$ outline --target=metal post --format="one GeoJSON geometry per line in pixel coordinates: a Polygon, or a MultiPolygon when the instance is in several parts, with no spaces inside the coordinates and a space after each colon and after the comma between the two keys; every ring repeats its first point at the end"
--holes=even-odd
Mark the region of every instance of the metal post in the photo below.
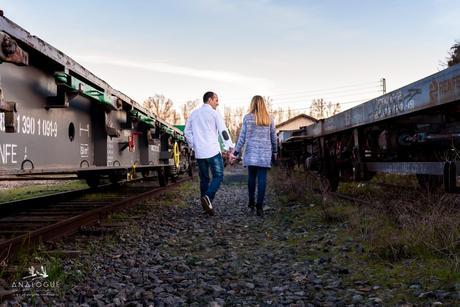
{"type": "Polygon", "coordinates": [[[386,80],[385,78],[381,78],[380,82],[381,80],[382,92],[384,94],[386,94],[386,80]]]}

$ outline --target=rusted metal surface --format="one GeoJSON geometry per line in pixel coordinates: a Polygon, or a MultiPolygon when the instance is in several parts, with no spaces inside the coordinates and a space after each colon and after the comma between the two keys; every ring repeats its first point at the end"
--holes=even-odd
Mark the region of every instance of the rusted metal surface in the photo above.
{"type": "Polygon", "coordinates": [[[374,124],[381,121],[406,115],[412,113],[446,104],[460,100],[460,65],[456,65],[451,67],[379,97],[328,118],[324,119],[317,123],[306,127],[305,132],[309,137],[317,137],[334,133],[348,129],[369,124],[374,124]]]}
{"type": "MultiPolygon", "coordinates": [[[[110,177],[111,181],[134,178],[137,173],[171,171],[175,168],[172,156],[172,144],[177,142],[183,149],[187,147],[181,130],[158,118],[138,103],[112,87],[65,54],[42,40],[34,36],[13,22],[0,15],[0,174],[9,176],[31,174],[77,174],[92,186],[96,185],[101,177],[110,177]]],[[[181,164],[180,172],[186,172],[186,166],[181,164]]],[[[184,162],[188,159],[187,152],[183,150],[184,162]]]]}
{"type": "MultiPolygon", "coordinates": [[[[153,116],[151,113],[140,104],[121,92],[113,88],[106,82],[95,75],[71,58],[39,38],[31,34],[21,27],[4,16],[0,16],[0,30],[6,33],[15,39],[18,40],[51,59],[61,66],[61,71],[71,71],[80,76],[88,80],[102,89],[109,95],[113,96],[127,104],[130,105],[144,113],[153,116]]],[[[182,135],[183,133],[178,129],[169,125],[166,121],[155,117],[157,121],[166,126],[170,127],[177,133],[182,135]]]]}
{"type": "MultiPolygon", "coordinates": [[[[444,171],[446,162],[366,162],[367,170],[377,172],[389,173],[402,174],[421,174],[440,175],[438,176],[444,175],[444,171]]],[[[460,162],[456,162],[456,170],[457,176],[460,176],[460,162]]]]}
{"type": "MultiPolygon", "coordinates": [[[[18,216],[14,215],[8,218],[2,218],[0,224],[6,225],[0,229],[0,238],[4,238],[0,243],[0,259],[7,257],[19,248],[29,248],[40,242],[52,240],[77,232],[81,226],[93,225],[101,221],[111,213],[121,209],[125,209],[136,205],[136,201],[147,198],[176,186],[190,179],[186,178],[178,181],[166,187],[160,187],[154,188],[142,193],[136,192],[134,196],[122,198],[121,200],[107,204],[107,202],[96,202],[98,205],[90,210],[81,202],[67,202],[59,203],[57,207],[67,206],[70,209],[81,209],[78,215],[70,216],[63,211],[59,216],[59,210],[55,210],[52,214],[47,214],[46,210],[39,210],[42,215],[37,214],[37,216],[25,213],[18,216]],[[37,229],[23,228],[24,225],[42,225],[37,229]],[[14,235],[16,229],[18,235],[10,239],[6,239],[5,234],[10,235],[14,235]]],[[[94,203],[88,202],[87,205],[94,207],[94,203]]],[[[69,212],[75,214],[75,210],[69,212]]]]}
{"type": "Polygon", "coordinates": [[[28,65],[28,58],[29,60],[28,54],[19,47],[16,41],[7,34],[3,32],[0,32],[0,60],[6,62],[12,63],[20,65],[28,65]]]}

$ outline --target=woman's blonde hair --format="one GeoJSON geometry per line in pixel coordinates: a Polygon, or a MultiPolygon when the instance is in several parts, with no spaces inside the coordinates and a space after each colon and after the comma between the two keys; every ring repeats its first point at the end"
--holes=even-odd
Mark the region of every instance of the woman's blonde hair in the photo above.
{"type": "Polygon", "coordinates": [[[256,125],[263,126],[269,126],[271,122],[271,120],[266,107],[264,98],[261,96],[257,95],[252,98],[249,110],[249,113],[254,113],[256,125]]]}

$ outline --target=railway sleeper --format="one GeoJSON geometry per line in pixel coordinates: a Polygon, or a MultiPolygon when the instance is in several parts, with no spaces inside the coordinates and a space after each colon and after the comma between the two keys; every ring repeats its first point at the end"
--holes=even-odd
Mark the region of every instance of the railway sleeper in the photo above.
{"type": "Polygon", "coordinates": [[[85,235],[104,235],[114,233],[119,229],[116,229],[122,226],[108,226],[107,224],[103,226],[99,226],[91,225],[93,226],[84,225],[86,226],[81,226],[79,230],[79,233],[85,235]]]}

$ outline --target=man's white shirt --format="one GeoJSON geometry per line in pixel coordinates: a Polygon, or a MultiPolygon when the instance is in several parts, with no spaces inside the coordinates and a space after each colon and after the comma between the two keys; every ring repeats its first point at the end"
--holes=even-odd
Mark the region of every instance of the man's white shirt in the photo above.
{"type": "Polygon", "coordinates": [[[218,135],[220,135],[223,141],[225,150],[229,150],[230,147],[234,148],[234,144],[231,139],[230,135],[221,115],[208,104],[203,104],[201,107],[193,111],[189,117],[184,131],[186,139],[189,145],[195,152],[195,158],[200,159],[204,159],[212,157],[218,154],[221,150],[218,139],[218,135]]]}

